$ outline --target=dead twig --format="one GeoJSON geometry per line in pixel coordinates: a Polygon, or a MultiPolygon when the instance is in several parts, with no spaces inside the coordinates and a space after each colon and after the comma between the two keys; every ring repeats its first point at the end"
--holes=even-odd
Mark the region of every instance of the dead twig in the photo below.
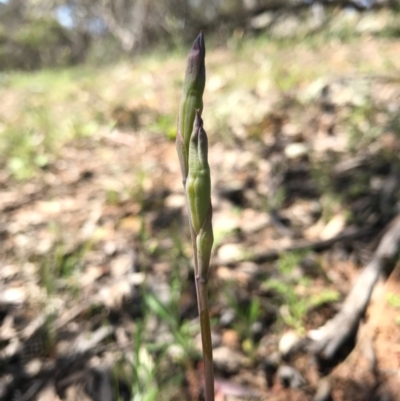
{"type": "Polygon", "coordinates": [[[328,369],[336,364],[339,360],[348,355],[353,348],[359,325],[369,303],[373,289],[379,278],[387,278],[393,270],[396,264],[400,251],[400,216],[396,216],[385,230],[378,247],[375,252],[371,260],[364,269],[358,278],[354,286],[342,305],[341,310],[335,316],[319,329],[310,331],[308,336],[312,341],[311,350],[317,357],[320,363],[320,367],[328,369]],[[345,347],[350,344],[352,347],[345,347]]]}
{"type": "MultiPolygon", "coordinates": [[[[376,233],[376,228],[370,227],[369,227],[358,230],[353,230],[342,233],[330,239],[315,241],[302,240],[294,241],[292,245],[281,248],[277,248],[255,253],[252,255],[245,255],[243,258],[228,262],[229,263],[224,262],[225,265],[231,266],[244,261],[251,261],[257,263],[262,263],[275,260],[285,253],[305,250],[322,251],[329,248],[335,244],[341,242],[346,242],[371,236],[376,233]]],[[[212,266],[217,266],[223,263],[216,258],[212,259],[212,266]]]]}

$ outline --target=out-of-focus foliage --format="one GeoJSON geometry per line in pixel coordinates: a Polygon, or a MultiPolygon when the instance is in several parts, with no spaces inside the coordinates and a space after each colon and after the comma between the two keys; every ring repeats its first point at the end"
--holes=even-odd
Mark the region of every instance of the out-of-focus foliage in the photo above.
{"type": "Polygon", "coordinates": [[[28,70],[49,67],[75,64],[84,60],[84,55],[90,41],[90,36],[85,32],[78,29],[66,29],[50,10],[39,12],[28,2],[21,2],[17,0],[10,0],[5,3],[0,3],[0,69],[19,69],[28,70]]]}
{"type": "Polygon", "coordinates": [[[218,33],[219,38],[235,32],[268,30],[278,23],[281,32],[281,21],[285,20],[284,31],[292,29],[294,16],[298,23],[308,25],[310,18],[298,18],[310,12],[314,15],[313,20],[319,26],[323,24],[325,14],[337,9],[349,8],[361,10],[367,10],[371,8],[388,8],[398,12],[400,5],[399,0],[208,0],[96,0],[5,0],[0,3],[0,69],[33,69],[73,64],[89,59],[97,63],[115,60],[115,56],[125,53],[133,53],[160,44],[169,46],[179,44],[186,38],[193,38],[200,29],[218,33]]]}
{"type": "Polygon", "coordinates": [[[0,32],[0,64],[3,69],[14,69],[14,68],[27,70],[50,66],[57,66],[73,64],[83,60],[83,53],[80,48],[86,48],[86,43],[77,43],[72,39],[70,35],[55,19],[44,18],[26,20],[14,31],[10,31],[3,28],[0,32]]]}

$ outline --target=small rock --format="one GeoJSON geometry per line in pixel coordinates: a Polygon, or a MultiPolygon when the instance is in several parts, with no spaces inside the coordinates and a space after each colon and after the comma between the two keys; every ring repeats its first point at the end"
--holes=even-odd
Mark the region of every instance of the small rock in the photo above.
{"type": "Polygon", "coordinates": [[[287,388],[292,388],[297,389],[305,385],[306,381],[298,370],[288,365],[283,365],[278,368],[277,374],[278,378],[283,386],[287,388]]]}
{"type": "Polygon", "coordinates": [[[250,24],[253,29],[264,29],[266,28],[273,22],[274,18],[274,13],[272,12],[264,12],[251,19],[250,24]]]}
{"type": "Polygon", "coordinates": [[[344,228],[346,224],[346,217],[342,214],[336,214],[326,225],[323,229],[320,234],[320,238],[323,240],[327,240],[332,238],[338,235],[344,228]]]}
{"type": "Polygon", "coordinates": [[[329,96],[332,103],[337,106],[344,106],[348,105],[361,106],[365,105],[367,101],[368,91],[367,87],[365,83],[355,82],[351,83],[333,82],[329,88],[330,94],[329,96]]]}
{"type": "Polygon", "coordinates": [[[270,216],[266,213],[262,213],[258,212],[253,209],[244,209],[242,213],[241,219],[240,228],[245,234],[250,234],[259,231],[267,226],[270,222],[270,216]]]}
{"type": "Polygon", "coordinates": [[[386,29],[394,25],[393,23],[394,21],[392,14],[389,10],[383,10],[380,12],[367,12],[362,14],[360,19],[357,24],[355,31],[362,34],[366,33],[375,34],[380,33],[386,29]]]}
{"type": "Polygon", "coordinates": [[[55,384],[51,381],[46,387],[42,389],[36,397],[36,401],[61,401],[57,394],[55,384]]]}
{"type": "Polygon", "coordinates": [[[173,360],[178,361],[182,360],[184,358],[185,354],[185,350],[179,345],[175,344],[170,344],[167,350],[168,355],[173,359],[173,360]]]}
{"type": "Polygon", "coordinates": [[[284,333],[279,342],[278,349],[283,358],[288,357],[290,353],[294,350],[301,340],[298,334],[294,331],[289,331],[285,333],[284,333]]]}
{"type": "Polygon", "coordinates": [[[271,35],[276,38],[280,38],[280,39],[293,37],[300,33],[299,32],[301,27],[301,20],[295,15],[286,14],[281,16],[283,17],[276,19],[274,25],[271,30],[271,35]]]}
{"type": "Polygon", "coordinates": [[[225,346],[222,346],[214,349],[213,354],[214,364],[217,370],[224,373],[230,374],[234,374],[238,372],[242,367],[248,365],[248,361],[246,357],[240,353],[229,348],[225,346]]]}
{"type": "Polygon", "coordinates": [[[25,302],[26,296],[25,290],[21,287],[22,288],[14,288],[2,289],[0,292],[0,305],[10,305],[19,306],[23,304],[25,302]]]}
{"type": "Polygon", "coordinates": [[[225,244],[220,247],[217,254],[220,263],[229,263],[236,262],[242,260],[244,255],[244,251],[241,245],[232,243],[230,244],[225,244]]]}
{"type": "Polygon", "coordinates": [[[239,217],[232,212],[232,210],[227,211],[226,209],[222,211],[216,211],[213,215],[213,230],[222,233],[229,233],[239,229],[240,225],[239,221],[239,217]]]}
{"type": "Polygon", "coordinates": [[[286,156],[290,159],[300,158],[301,157],[305,156],[309,152],[309,148],[303,143],[293,143],[286,146],[286,147],[284,151],[286,156]]]}
{"type": "Polygon", "coordinates": [[[0,270],[0,278],[3,282],[3,280],[8,280],[17,275],[20,271],[18,266],[16,265],[18,264],[4,264],[0,270]]]}
{"type": "Polygon", "coordinates": [[[301,139],[301,132],[298,126],[292,123],[287,123],[283,125],[281,129],[282,134],[290,137],[294,139],[301,139]]]}
{"type": "Polygon", "coordinates": [[[259,338],[261,337],[264,329],[263,323],[259,321],[255,321],[251,326],[251,332],[254,337],[259,338]]]}
{"type": "Polygon", "coordinates": [[[104,245],[103,250],[104,248],[104,253],[108,256],[112,256],[116,254],[117,248],[116,243],[113,241],[107,241],[104,245]]]}
{"type": "Polygon", "coordinates": [[[216,92],[220,90],[226,86],[227,85],[227,81],[226,80],[223,76],[219,75],[211,75],[207,80],[207,86],[208,90],[212,92],[216,92]]]}
{"type": "Polygon", "coordinates": [[[82,387],[78,384],[75,384],[68,386],[66,390],[65,391],[64,400],[67,401],[74,401],[79,399],[81,401],[93,401],[93,398],[89,397],[87,394],[82,392],[82,387]]]}
{"type": "Polygon", "coordinates": [[[239,264],[235,270],[236,270],[236,277],[240,282],[247,283],[257,278],[260,274],[260,268],[256,263],[247,261],[244,261],[239,264]]]}
{"type": "Polygon", "coordinates": [[[102,276],[104,272],[102,267],[100,266],[90,266],[90,265],[86,267],[79,280],[81,287],[85,287],[95,282],[98,278],[102,276]]]}
{"type": "Polygon", "coordinates": [[[128,254],[123,254],[113,258],[110,264],[110,272],[113,277],[118,278],[119,278],[126,275],[131,269],[132,265],[132,255],[128,254]]]}
{"type": "Polygon", "coordinates": [[[165,205],[167,208],[171,208],[175,209],[176,208],[178,209],[184,207],[186,202],[185,196],[182,194],[170,194],[165,200],[165,205]]]}
{"type": "Polygon", "coordinates": [[[109,285],[111,286],[104,287],[99,291],[96,300],[111,310],[115,310],[120,308],[124,300],[131,299],[133,290],[129,282],[125,280],[121,280],[109,285]]]}
{"type": "Polygon", "coordinates": [[[228,329],[223,332],[222,337],[222,343],[223,345],[228,347],[231,349],[239,349],[240,347],[239,335],[238,334],[235,330],[228,329]]]}
{"type": "Polygon", "coordinates": [[[27,363],[24,368],[25,372],[28,376],[32,377],[36,375],[41,371],[43,364],[43,363],[39,358],[35,358],[27,363]]]}
{"type": "Polygon", "coordinates": [[[325,77],[320,77],[309,85],[303,89],[300,89],[297,95],[297,100],[298,98],[299,102],[305,104],[316,100],[320,97],[323,92],[324,88],[328,85],[328,79],[325,77]]]}
{"type": "Polygon", "coordinates": [[[234,309],[230,308],[223,311],[220,318],[220,325],[223,327],[227,327],[231,325],[232,324],[236,317],[236,312],[234,309]]]}
{"type": "Polygon", "coordinates": [[[313,401],[332,401],[331,390],[331,386],[330,382],[328,378],[323,378],[319,381],[318,385],[317,390],[313,399],[313,401]]]}

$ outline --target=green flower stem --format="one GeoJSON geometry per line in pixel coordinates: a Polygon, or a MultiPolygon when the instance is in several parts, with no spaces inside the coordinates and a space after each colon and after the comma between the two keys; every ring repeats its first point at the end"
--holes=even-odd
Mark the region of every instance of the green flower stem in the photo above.
{"type": "Polygon", "coordinates": [[[194,260],[194,266],[196,281],[196,289],[203,351],[205,386],[205,401],[214,401],[214,381],[213,358],[207,288],[210,260],[213,241],[210,168],[208,164],[208,141],[201,117],[203,106],[202,97],[205,85],[205,49],[203,33],[200,33],[193,44],[187,63],[182,99],[180,105],[176,146],[181,168],[183,185],[185,190],[194,260]]]}
{"type": "Polygon", "coordinates": [[[202,340],[205,378],[205,389],[206,401],[214,401],[214,384],[213,361],[208,299],[207,289],[209,266],[213,241],[212,218],[211,191],[211,186],[210,171],[208,163],[208,141],[206,133],[203,128],[203,122],[200,116],[199,110],[196,110],[194,124],[189,146],[188,157],[188,172],[186,184],[186,194],[195,264],[196,287],[202,340]]]}
{"type": "Polygon", "coordinates": [[[211,186],[210,171],[208,163],[208,142],[206,133],[203,128],[203,122],[197,109],[189,147],[188,172],[186,187],[187,201],[191,225],[195,238],[195,242],[193,246],[195,262],[196,287],[197,293],[202,341],[204,363],[205,381],[205,395],[206,401],[210,400],[214,400],[214,379],[211,334],[207,289],[209,266],[213,241],[212,218],[211,191],[211,186]]]}
{"type": "Polygon", "coordinates": [[[205,401],[214,401],[214,378],[213,355],[211,334],[210,321],[208,302],[208,298],[207,281],[202,280],[198,275],[196,278],[196,286],[199,303],[199,311],[201,332],[203,353],[205,386],[205,401]]]}

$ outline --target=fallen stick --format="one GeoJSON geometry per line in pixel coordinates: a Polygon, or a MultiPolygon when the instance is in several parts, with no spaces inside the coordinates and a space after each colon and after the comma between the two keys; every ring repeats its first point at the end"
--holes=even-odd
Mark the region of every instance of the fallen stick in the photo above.
{"type": "Polygon", "coordinates": [[[241,258],[236,259],[228,262],[220,262],[217,258],[213,258],[211,262],[211,266],[217,266],[221,264],[231,266],[244,261],[251,261],[257,263],[262,263],[278,259],[283,254],[289,252],[293,252],[305,250],[322,251],[329,248],[335,244],[341,242],[346,242],[370,236],[376,233],[376,228],[369,227],[358,230],[354,230],[340,234],[330,239],[316,241],[302,240],[294,241],[293,244],[286,247],[272,249],[255,253],[251,255],[245,255],[241,258]]]}
{"type": "Polygon", "coordinates": [[[314,353],[321,364],[328,368],[332,366],[340,359],[348,355],[351,349],[344,350],[346,344],[355,340],[360,322],[364,315],[370,300],[371,295],[375,285],[380,278],[386,279],[392,272],[398,260],[400,252],[400,215],[395,217],[385,230],[378,246],[371,260],[367,265],[359,276],[355,284],[343,303],[340,311],[330,320],[321,327],[308,333],[308,337],[312,342],[309,349],[314,353]]]}

